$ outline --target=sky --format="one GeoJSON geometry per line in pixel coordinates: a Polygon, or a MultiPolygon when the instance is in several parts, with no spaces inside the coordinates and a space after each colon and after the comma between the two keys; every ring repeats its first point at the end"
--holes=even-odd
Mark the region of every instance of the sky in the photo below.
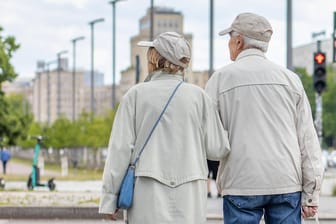
{"type": "MultiPolygon", "coordinates": [[[[21,47],[13,56],[12,63],[20,78],[31,78],[35,76],[37,60],[54,61],[58,52],[67,50],[70,68],[72,68],[72,45],[71,40],[79,36],[85,36],[84,40],[77,42],[76,48],[77,54],[76,60],[77,68],[91,70],[90,55],[91,38],[89,22],[99,18],[105,18],[104,22],[95,24],[94,37],[95,69],[105,74],[105,83],[110,85],[112,78],[112,7],[108,0],[0,0],[0,24],[5,30],[0,34],[6,36],[10,35],[14,36],[21,47]]],[[[216,35],[222,30],[230,26],[237,14],[244,12],[254,12],[267,18],[270,22],[274,31],[266,56],[271,60],[281,65],[286,66],[286,8],[287,0],[214,0],[214,70],[231,63],[227,46],[229,38],[216,35]]],[[[184,33],[189,33],[193,35],[193,70],[207,70],[209,66],[209,1],[203,0],[154,0],[154,5],[169,7],[184,14],[184,33]]],[[[317,40],[312,38],[312,32],[326,31],[326,35],[319,38],[325,39],[331,37],[333,30],[333,13],[336,9],[336,0],[292,0],[293,25],[293,47],[304,45],[317,40]]],[[[139,19],[146,14],[146,10],[150,5],[151,0],[124,0],[116,3],[116,82],[120,81],[120,72],[130,66],[130,38],[139,33],[139,19]]]]}

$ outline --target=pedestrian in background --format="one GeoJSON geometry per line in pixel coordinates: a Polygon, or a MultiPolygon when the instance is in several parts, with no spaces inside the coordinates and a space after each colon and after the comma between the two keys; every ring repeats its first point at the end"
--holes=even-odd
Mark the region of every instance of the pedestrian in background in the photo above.
{"type": "Polygon", "coordinates": [[[220,193],[224,196],[224,220],[225,224],[236,223],[258,223],[263,215],[267,224],[287,223],[301,223],[301,208],[303,217],[311,217],[317,213],[319,202],[319,195],[323,173],[323,168],[321,160],[321,150],[313,123],[311,109],[299,76],[291,71],[269,61],[265,56],[273,31],[271,25],[264,17],[251,13],[242,13],[237,16],[230,27],[219,33],[221,35],[230,35],[229,45],[230,57],[233,63],[220,69],[213,74],[206,86],[206,91],[217,102],[223,127],[228,130],[231,152],[226,158],[220,161],[219,173],[217,182],[220,193]]]}
{"type": "Polygon", "coordinates": [[[4,147],[1,150],[1,158],[3,170],[3,174],[7,174],[6,173],[7,162],[10,160],[11,156],[9,151],[4,147]]]}
{"type": "Polygon", "coordinates": [[[183,82],[184,72],[188,65],[191,58],[191,49],[189,44],[183,36],[174,32],[161,33],[153,42],[140,42],[139,45],[149,47],[147,54],[149,76],[146,82],[134,86],[125,94],[119,107],[113,125],[103,177],[103,187],[99,210],[100,213],[109,214],[108,216],[112,221],[116,219],[118,193],[124,175],[130,162],[134,160],[152,128],[173,90],[180,85],[153,133],[136,165],[135,172],[136,177],[134,192],[133,205],[127,212],[128,222],[134,224],[153,224],[164,223],[185,224],[206,223],[207,203],[207,178],[208,172],[206,159],[219,160],[229,153],[229,147],[227,133],[223,128],[215,105],[208,95],[200,88],[194,85],[183,82]]]}

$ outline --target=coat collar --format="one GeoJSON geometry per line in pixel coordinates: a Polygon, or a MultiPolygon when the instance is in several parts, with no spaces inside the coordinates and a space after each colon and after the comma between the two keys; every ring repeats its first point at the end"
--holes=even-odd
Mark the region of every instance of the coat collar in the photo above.
{"type": "Polygon", "coordinates": [[[265,55],[261,50],[253,48],[251,48],[249,49],[244,50],[237,56],[236,61],[237,61],[243,58],[250,56],[259,56],[266,59],[266,56],[265,55]]]}
{"type": "Polygon", "coordinates": [[[183,76],[180,74],[171,74],[165,73],[161,71],[158,71],[154,72],[148,75],[146,79],[144,80],[147,81],[164,80],[176,80],[183,81],[183,76]]]}

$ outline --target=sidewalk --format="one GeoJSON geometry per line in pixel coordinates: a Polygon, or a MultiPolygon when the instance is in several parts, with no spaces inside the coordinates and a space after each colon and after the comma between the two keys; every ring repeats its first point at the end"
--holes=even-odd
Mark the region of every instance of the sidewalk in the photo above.
{"type": "MultiPolygon", "coordinates": [[[[45,218],[52,219],[56,218],[61,219],[101,219],[104,217],[98,214],[98,206],[100,194],[99,192],[57,192],[39,191],[27,192],[29,191],[21,192],[4,192],[0,192],[0,219],[8,218],[12,218],[16,219],[21,218],[37,218],[41,219],[45,218]]],[[[322,196],[320,201],[319,216],[320,220],[327,219],[331,219],[336,220],[336,197],[322,196]]],[[[222,212],[222,198],[210,198],[207,202],[207,216],[209,220],[222,220],[223,217],[222,212]]]]}
{"type": "MultiPolygon", "coordinates": [[[[6,183],[6,189],[9,191],[0,191],[0,219],[7,219],[30,218],[39,219],[43,218],[50,219],[56,218],[63,219],[101,219],[104,217],[98,214],[98,208],[101,185],[100,181],[56,181],[56,191],[50,192],[44,188],[37,188],[33,191],[26,191],[26,182],[14,182],[6,183]]],[[[329,175],[325,180],[322,187],[322,195],[320,199],[319,216],[321,220],[336,220],[336,197],[330,197],[332,187],[336,184],[336,179],[333,175],[329,175]]],[[[207,212],[208,220],[222,220],[222,199],[213,197],[207,200],[207,212]]],[[[21,173],[26,172],[27,166],[22,166],[12,163],[12,171],[21,173]]],[[[211,188],[213,196],[217,195],[215,183],[212,181],[211,188]]]]}
{"type": "MultiPolygon", "coordinates": [[[[7,164],[7,168],[6,170],[8,175],[14,175],[12,174],[19,175],[26,175],[28,179],[28,175],[32,172],[32,165],[30,165],[19,163],[14,162],[11,160],[9,160],[7,164]]],[[[43,175],[50,176],[59,176],[62,174],[60,173],[55,171],[45,170],[40,169],[41,175],[42,177],[43,175]]],[[[0,176],[2,176],[1,174],[0,176]]]]}

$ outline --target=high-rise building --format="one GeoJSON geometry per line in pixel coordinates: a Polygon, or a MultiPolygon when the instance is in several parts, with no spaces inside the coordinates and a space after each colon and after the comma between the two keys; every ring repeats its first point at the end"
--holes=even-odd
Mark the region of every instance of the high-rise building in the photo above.
{"type": "MultiPolygon", "coordinates": [[[[144,80],[148,74],[147,65],[147,61],[146,56],[147,48],[137,46],[138,41],[149,40],[150,38],[150,26],[151,8],[149,8],[144,16],[140,19],[139,34],[131,38],[130,42],[131,54],[131,59],[130,57],[131,64],[128,68],[121,72],[120,89],[122,95],[132,86],[136,83],[136,56],[139,55],[139,70],[140,74],[139,79],[140,82],[144,80]]],[[[154,38],[159,34],[164,32],[173,31],[184,35],[185,38],[189,41],[192,47],[192,34],[184,34],[183,25],[183,13],[176,11],[172,8],[164,7],[154,7],[153,20],[153,28],[154,38]]],[[[192,67],[192,60],[185,75],[186,81],[196,84],[194,81],[197,81],[197,85],[204,87],[207,80],[208,76],[206,72],[195,72],[198,74],[195,76],[191,69],[192,67]]]]}
{"type": "MultiPolygon", "coordinates": [[[[36,75],[33,81],[33,113],[36,121],[51,123],[61,116],[71,119],[73,118],[73,110],[74,108],[74,117],[76,120],[83,111],[91,113],[91,82],[90,77],[91,73],[88,71],[77,71],[75,77],[75,88],[73,88],[73,78],[72,71],[69,70],[67,66],[61,66],[60,72],[56,69],[49,71],[40,68],[36,73],[36,75]],[[73,108],[73,96],[75,97],[75,103],[73,108]]],[[[111,98],[112,92],[110,86],[104,86],[104,74],[94,71],[94,112],[98,115],[103,113],[107,110],[111,108],[111,98]]]]}
{"type": "MultiPolygon", "coordinates": [[[[30,88],[30,97],[35,121],[53,123],[60,115],[72,120],[73,108],[73,94],[72,71],[68,69],[68,61],[63,57],[60,66],[60,73],[55,69],[47,71],[43,63],[39,62],[37,67],[37,71],[30,88]]],[[[130,66],[121,72],[121,79],[119,85],[116,85],[116,98],[118,103],[130,87],[136,84],[136,56],[139,56],[139,73],[140,71],[139,81],[142,82],[146,77],[148,73],[147,69],[146,48],[136,46],[139,41],[150,39],[150,21],[151,9],[149,8],[144,16],[140,20],[139,33],[130,39],[130,49],[131,53],[130,66]]],[[[189,41],[192,48],[192,34],[184,34],[183,23],[183,14],[171,8],[163,7],[154,7],[153,26],[154,38],[162,32],[173,31],[183,34],[185,38],[189,41]]],[[[75,119],[77,119],[82,112],[91,112],[91,74],[89,71],[77,70],[75,80],[75,119]]],[[[112,85],[104,85],[104,74],[95,71],[94,80],[94,108],[96,116],[103,114],[108,110],[112,108],[112,85]]],[[[208,78],[208,71],[192,71],[192,59],[190,65],[185,74],[185,81],[199,86],[204,88],[208,78]]]]}

